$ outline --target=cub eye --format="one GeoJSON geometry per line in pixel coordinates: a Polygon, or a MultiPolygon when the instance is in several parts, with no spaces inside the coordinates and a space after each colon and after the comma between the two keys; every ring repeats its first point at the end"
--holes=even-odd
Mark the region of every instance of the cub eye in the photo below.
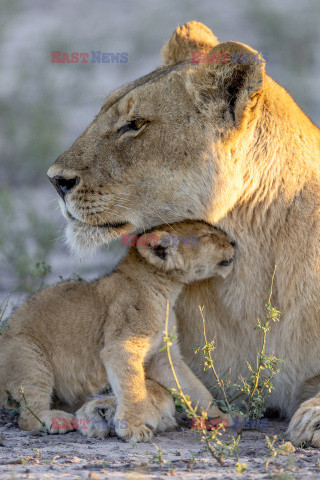
{"type": "Polygon", "coordinates": [[[222,261],[217,265],[221,266],[226,267],[230,265],[233,261],[233,258],[232,258],[228,260],[224,260],[222,261]]]}
{"type": "Polygon", "coordinates": [[[148,121],[145,120],[141,118],[135,118],[128,122],[123,126],[119,128],[117,132],[122,134],[128,131],[137,131],[141,129],[148,121]]]}

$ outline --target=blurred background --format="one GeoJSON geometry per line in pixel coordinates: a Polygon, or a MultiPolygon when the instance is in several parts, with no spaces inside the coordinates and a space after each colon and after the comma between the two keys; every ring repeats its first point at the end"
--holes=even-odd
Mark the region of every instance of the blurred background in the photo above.
{"type": "Polygon", "coordinates": [[[191,20],[201,21],[213,30],[220,41],[235,40],[246,43],[267,55],[267,72],[288,90],[296,101],[315,123],[319,124],[320,112],[319,76],[320,72],[320,0],[223,0],[137,0],[133,2],[128,0],[57,0],[51,3],[38,0],[1,0],[0,7],[0,234],[0,302],[6,303],[10,294],[8,313],[11,305],[46,284],[77,275],[89,279],[109,270],[122,250],[119,244],[106,248],[89,260],[80,262],[69,255],[63,240],[63,222],[53,188],[46,178],[46,172],[57,156],[70,146],[98,112],[105,97],[114,89],[156,68],[161,62],[160,49],[178,25],[191,20]],[[51,63],[51,50],[66,52],[128,52],[128,63],[69,64],[51,63]]]}

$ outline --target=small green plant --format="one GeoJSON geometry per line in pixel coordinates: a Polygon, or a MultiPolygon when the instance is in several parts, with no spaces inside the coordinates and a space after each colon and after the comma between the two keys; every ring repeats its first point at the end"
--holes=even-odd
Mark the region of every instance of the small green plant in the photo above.
{"type": "Polygon", "coordinates": [[[154,445],[156,449],[156,453],[154,453],[152,457],[149,461],[149,463],[153,463],[158,464],[162,469],[166,461],[163,457],[167,454],[159,447],[155,444],[154,445]]]}
{"type": "Polygon", "coordinates": [[[81,282],[85,280],[78,274],[74,273],[72,273],[72,274],[65,278],[61,275],[59,275],[59,283],[62,283],[72,281],[76,281],[81,282]]]}
{"type": "Polygon", "coordinates": [[[189,461],[188,467],[188,471],[190,472],[193,471],[196,461],[196,459],[199,455],[199,454],[195,452],[191,452],[191,457],[189,461]]]}
{"type": "Polygon", "coordinates": [[[266,470],[268,470],[269,464],[270,459],[274,459],[278,454],[278,452],[275,446],[275,444],[277,440],[277,435],[274,435],[272,440],[267,436],[265,437],[266,441],[266,445],[268,449],[268,456],[266,460],[266,470]]]}
{"type": "Polygon", "coordinates": [[[256,365],[254,366],[247,362],[249,373],[249,378],[239,377],[240,383],[232,384],[230,380],[230,375],[227,380],[222,380],[216,371],[212,357],[215,347],[215,343],[213,339],[210,343],[206,335],[205,321],[203,313],[204,308],[200,306],[200,314],[202,318],[205,345],[200,347],[195,347],[195,353],[201,353],[204,358],[203,366],[205,370],[211,369],[216,380],[217,385],[214,389],[222,394],[222,399],[214,402],[221,410],[231,415],[242,416],[247,419],[252,419],[256,420],[264,417],[266,399],[274,387],[272,383],[273,378],[280,370],[280,364],[284,362],[273,354],[269,355],[266,354],[266,346],[267,334],[271,328],[272,322],[279,321],[280,312],[272,306],[271,301],[274,280],[276,271],[275,267],[272,278],[268,299],[266,305],[266,317],[263,323],[259,320],[255,328],[262,334],[261,344],[261,348],[257,355],[256,365]],[[244,397],[241,403],[242,407],[240,407],[234,403],[239,397],[244,397]]]}
{"type": "Polygon", "coordinates": [[[170,349],[174,338],[168,332],[169,306],[169,302],[167,301],[165,328],[164,345],[163,349],[166,349],[171,369],[177,388],[171,390],[177,404],[183,407],[188,417],[194,420],[194,426],[206,448],[219,465],[223,464],[224,456],[236,454],[238,458],[238,444],[240,439],[240,435],[236,440],[234,437],[229,436],[229,441],[223,441],[221,437],[225,429],[224,423],[220,422],[211,429],[207,429],[208,423],[207,413],[205,410],[199,411],[197,407],[193,407],[189,396],[185,395],[182,389],[176,374],[172,360],[170,349]]]}
{"type": "Polygon", "coordinates": [[[205,345],[203,346],[198,346],[194,347],[195,354],[201,353],[204,358],[204,362],[202,364],[205,371],[211,369],[213,373],[217,383],[217,388],[222,394],[223,399],[215,402],[218,407],[223,411],[231,415],[234,414],[239,414],[239,408],[233,404],[232,394],[236,386],[237,385],[231,385],[230,378],[225,381],[221,379],[217,373],[213,363],[212,354],[215,348],[215,342],[214,338],[211,342],[208,341],[206,333],[205,319],[203,313],[204,307],[199,306],[200,314],[202,319],[203,325],[203,329],[205,345]]]}
{"type": "Polygon", "coordinates": [[[289,440],[288,442],[284,442],[279,445],[277,449],[279,455],[290,455],[295,452],[295,448],[291,442],[289,440]]]}
{"type": "Polygon", "coordinates": [[[299,445],[301,449],[308,449],[309,445],[307,441],[300,441],[300,445],[299,445]]]}
{"type": "Polygon", "coordinates": [[[35,276],[40,278],[40,284],[38,288],[38,291],[41,291],[43,289],[44,285],[45,278],[48,273],[51,273],[52,269],[52,267],[44,262],[45,261],[40,261],[42,262],[37,262],[35,266],[35,276]]]}
{"type": "Polygon", "coordinates": [[[41,458],[42,456],[42,451],[40,449],[36,448],[35,449],[35,450],[37,458],[41,458]]]}
{"type": "MultiPolygon", "coordinates": [[[[216,380],[218,389],[222,395],[222,399],[214,403],[227,413],[255,420],[264,417],[266,399],[273,389],[272,379],[280,370],[279,364],[283,361],[272,355],[266,355],[266,345],[267,335],[273,322],[279,321],[280,312],[271,305],[272,292],[276,269],[275,267],[272,278],[268,299],[266,305],[266,317],[263,323],[259,320],[255,329],[262,333],[261,348],[257,355],[257,361],[254,367],[247,361],[247,366],[250,374],[248,378],[240,377],[240,384],[231,384],[230,377],[225,381],[220,378],[215,368],[212,356],[215,347],[213,339],[210,343],[207,339],[203,307],[199,306],[202,319],[205,345],[195,347],[195,353],[201,353],[204,359],[203,366],[205,371],[211,369],[216,380]],[[242,399],[242,409],[234,404],[235,400],[242,396],[246,398],[242,399]]],[[[166,350],[173,375],[177,388],[170,390],[174,397],[176,405],[184,410],[189,418],[193,419],[193,426],[197,429],[202,441],[215,460],[221,465],[225,456],[234,456],[236,460],[236,468],[239,473],[246,468],[239,460],[239,443],[241,435],[236,438],[229,436],[228,441],[221,438],[225,428],[222,422],[212,429],[208,420],[206,411],[199,412],[192,404],[189,397],[183,392],[175,372],[171,356],[170,349],[175,338],[174,331],[168,334],[169,301],[167,305],[164,338],[164,345],[160,350],[166,350]]],[[[269,455],[278,454],[274,446],[275,438],[273,442],[269,441],[269,455]]]]}
{"type": "Polygon", "coordinates": [[[289,469],[293,467],[295,460],[291,455],[295,452],[295,448],[291,442],[284,442],[276,447],[275,445],[278,439],[277,435],[274,435],[272,440],[267,436],[265,437],[266,445],[268,449],[267,457],[266,462],[266,470],[268,470],[270,460],[274,459],[279,455],[288,456],[287,467],[289,469]]]}
{"type": "MultiPolygon", "coordinates": [[[[55,460],[61,456],[57,455],[55,456],[51,459],[48,459],[44,460],[44,463],[50,466],[52,466],[55,460]]],[[[41,453],[42,455],[42,450],[41,453]]]]}
{"type": "Polygon", "coordinates": [[[240,377],[241,383],[239,390],[248,397],[243,403],[245,409],[246,417],[251,418],[258,419],[263,417],[265,410],[265,403],[268,396],[273,389],[272,379],[280,370],[279,365],[284,362],[273,355],[266,355],[266,342],[267,334],[271,328],[271,322],[275,322],[279,321],[280,312],[271,305],[272,290],[276,271],[276,266],[272,278],[268,300],[266,306],[266,318],[263,324],[258,319],[258,325],[254,328],[262,333],[262,344],[261,349],[257,356],[256,366],[254,367],[247,363],[250,374],[249,379],[240,377]],[[262,377],[262,371],[266,371],[268,373],[262,377]]]}
{"type": "Polygon", "coordinates": [[[245,472],[247,469],[247,464],[245,463],[236,462],[235,466],[237,473],[241,474],[245,472]]]}

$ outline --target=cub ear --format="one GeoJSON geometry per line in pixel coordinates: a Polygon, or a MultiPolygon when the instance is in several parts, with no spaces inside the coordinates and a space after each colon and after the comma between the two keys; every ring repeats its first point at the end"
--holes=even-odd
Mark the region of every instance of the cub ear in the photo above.
{"type": "Polygon", "coordinates": [[[243,44],[236,42],[225,42],[214,47],[204,59],[199,61],[200,63],[197,67],[188,72],[187,88],[192,95],[196,97],[197,107],[205,111],[210,110],[210,104],[214,102],[218,107],[218,109],[225,120],[229,117],[230,122],[238,127],[243,117],[244,112],[249,105],[253,106],[253,100],[257,100],[262,89],[265,75],[265,62],[260,54],[255,50],[243,44]]]}
{"type": "Polygon", "coordinates": [[[184,24],[176,29],[176,30],[171,37],[165,44],[162,49],[161,53],[164,60],[164,65],[167,66],[175,65],[184,62],[191,61],[192,57],[192,51],[198,51],[209,52],[218,42],[216,36],[212,33],[210,29],[201,23],[194,21],[184,24]]]}
{"type": "Polygon", "coordinates": [[[162,270],[169,271],[179,267],[181,263],[181,257],[178,246],[173,246],[169,232],[161,231],[157,231],[150,234],[140,236],[137,242],[137,249],[141,256],[143,257],[151,264],[162,270]]]}

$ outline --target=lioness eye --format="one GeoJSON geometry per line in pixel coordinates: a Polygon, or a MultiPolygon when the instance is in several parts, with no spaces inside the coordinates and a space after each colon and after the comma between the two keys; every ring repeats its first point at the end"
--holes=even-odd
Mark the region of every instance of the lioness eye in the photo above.
{"type": "Polygon", "coordinates": [[[118,129],[118,133],[124,133],[128,131],[136,131],[140,129],[144,124],[148,123],[147,121],[141,118],[137,118],[130,121],[125,125],[121,127],[118,129]]]}

